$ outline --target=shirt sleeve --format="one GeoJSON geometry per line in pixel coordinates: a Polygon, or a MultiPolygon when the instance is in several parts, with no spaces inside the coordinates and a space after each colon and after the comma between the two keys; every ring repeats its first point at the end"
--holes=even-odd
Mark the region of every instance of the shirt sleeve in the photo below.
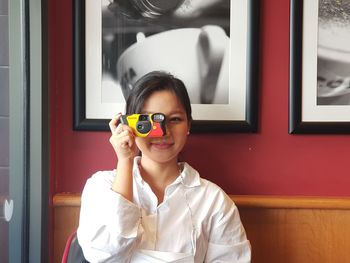
{"type": "Polygon", "coordinates": [[[211,225],[211,229],[209,237],[208,249],[206,254],[205,263],[219,262],[242,263],[247,263],[251,262],[251,248],[250,243],[247,239],[245,231],[240,219],[239,212],[236,206],[228,196],[224,193],[220,193],[219,197],[216,203],[216,207],[215,212],[212,217],[211,225]]]}
{"type": "Polygon", "coordinates": [[[137,246],[138,240],[141,235],[139,226],[140,224],[141,212],[139,207],[133,203],[127,200],[119,194],[111,190],[111,186],[113,179],[112,173],[104,172],[99,172],[92,176],[87,182],[84,188],[81,199],[81,206],[79,222],[79,226],[77,232],[79,243],[84,253],[85,258],[90,262],[129,262],[129,258],[133,249],[137,246]]]}

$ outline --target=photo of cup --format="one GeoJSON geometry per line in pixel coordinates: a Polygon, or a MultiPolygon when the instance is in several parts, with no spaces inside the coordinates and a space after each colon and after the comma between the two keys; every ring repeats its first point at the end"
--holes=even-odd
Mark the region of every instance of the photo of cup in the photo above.
{"type": "Polygon", "coordinates": [[[321,0],[319,6],[318,48],[317,71],[317,105],[350,105],[350,47],[349,43],[350,39],[350,1],[342,1],[331,4],[327,1],[321,0]]]}
{"type": "Polygon", "coordinates": [[[137,42],[130,46],[122,53],[117,62],[117,74],[124,98],[127,98],[134,84],[141,76],[155,70],[159,70],[166,71],[183,80],[187,88],[192,104],[224,104],[228,103],[229,82],[228,79],[229,45],[230,39],[221,27],[214,25],[206,25],[200,28],[182,28],[169,30],[145,37],[139,32],[137,42]]]}

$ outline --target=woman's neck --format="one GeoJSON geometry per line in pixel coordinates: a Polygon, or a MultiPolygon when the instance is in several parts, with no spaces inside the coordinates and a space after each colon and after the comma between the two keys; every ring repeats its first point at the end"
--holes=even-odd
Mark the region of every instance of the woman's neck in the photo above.
{"type": "Polygon", "coordinates": [[[139,165],[140,172],[142,177],[150,186],[152,190],[156,195],[160,204],[163,200],[165,188],[173,182],[180,174],[180,170],[178,164],[176,160],[170,162],[164,163],[157,163],[151,160],[146,160],[145,158],[141,158],[139,165]]]}

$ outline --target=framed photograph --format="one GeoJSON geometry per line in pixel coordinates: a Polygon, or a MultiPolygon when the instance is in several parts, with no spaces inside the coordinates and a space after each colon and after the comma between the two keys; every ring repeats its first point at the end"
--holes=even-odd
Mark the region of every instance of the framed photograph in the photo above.
{"type": "Polygon", "coordinates": [[[73,29],[74,49],[74,103],[73,126],[75,130],[108,130],[108,122],[116,113],[125,111],[125,100],[132,89],[135,82],[144,74],[156,70],[169,72],[183,81],[187,88],[191,101],[193,115],[192,132],[257,132],[258,99],[259,15],[259,0],[171,0],[167,1],[149,0],[74,0],[74,25],[73,29]]]}
{"type": "Polygon", "coordinates": [[[350,1],[323,0],[313,1],[291,0],[290,17],[290,87],[289,110],[289,133],[293,134],[300,133],[350,133],[350,9],[350,1]]]}

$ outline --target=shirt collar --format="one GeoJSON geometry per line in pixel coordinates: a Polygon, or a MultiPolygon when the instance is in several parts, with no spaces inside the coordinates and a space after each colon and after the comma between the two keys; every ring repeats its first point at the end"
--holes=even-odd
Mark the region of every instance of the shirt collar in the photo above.
{"type": "MultiPolygon", "coordinates": [[[[180,183],[187,187],[191,188],[193,187],[200,186],[200,177],[198,172],[187,163],[186,162],[182,162],[178,164],[180,165],[178,166],[182,167],[182,171],[181,173],[171,185],[175,185],[180,183]]],[[[141,183],[145,183],[141,176],[138,163],[139,164],[141,158],[142,157],[138,156],[134,158],[134,166],[133,168],[134,172],[134,176],[137,181],[141,183]]]]}
{"type": "Polygon", "coordinates": [[[181,168],[182,167],[183,167],[182,171],[180,175],[175,181],[180,180],[180,181],[184,186],[189,187],[195,187],[200,185],[200,177],[198,172],[187,163],[185,162],[179,164],[181,168]]]}

